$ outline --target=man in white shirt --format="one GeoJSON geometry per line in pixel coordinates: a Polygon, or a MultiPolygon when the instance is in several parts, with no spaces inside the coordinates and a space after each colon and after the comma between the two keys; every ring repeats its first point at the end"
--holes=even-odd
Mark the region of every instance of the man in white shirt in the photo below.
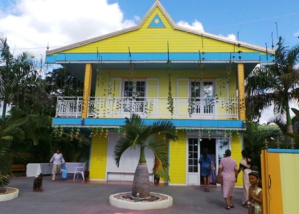
{"type": "Polygon", "coordinates": [[[60,174],[61,170],[61,164],[64,164],[65,162],[65,161],[62,154],[61,154],[59,149],[58,148],[50,160],[49,164],[52,163],[53,163],[52,174],[52,181],[56,180],[55,179],[56,173],[60,174]]]}

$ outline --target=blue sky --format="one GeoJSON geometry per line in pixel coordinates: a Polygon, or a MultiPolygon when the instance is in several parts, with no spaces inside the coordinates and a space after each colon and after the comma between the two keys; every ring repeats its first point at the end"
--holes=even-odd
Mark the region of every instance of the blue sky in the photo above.
{"type": "MultiPolygon", "coordinates": [[[[273,37],[274,45],[277,41],[277,31],[279,36],[283,36],[287,44],[291,46],[299,43],[299,0],[252,0],[248,1],[240,0],[211,0],[207,1],[193,0],[186,0],[182,1],[174,0],[160,0],[162,4],[176,23],[183,20],[191,24],[196,20],[203,24],[205,32],[226,36],[233,33],[239,40],[261,46],[265,46],[266,42],[268,46],[272,46],[272,33],[273,37]]],[[[124,19],[130,19],[135,16],[143,17],[155,0],[108,0],[112,3],[117,2],[124,12],[124,19]]]]}
{"type": "MultiPolygon", "coordinates": [[[[50,49],[70,44],[118,30],[137,24],[153,4],[156,0],[87,0],[83,1],[79,0],[0,0],[0,33],[7,37],[9,42],[10,46],[15,48],[16,53],[24,51],[32,52],[37,56],[44,55],[45,47],[49,44],[50,49]]],[[[272,42],[276,44],[278,36],[282,36],[285,40],[285,45],[292,46],[299,43],[299,0],[256,0],[246,1],[224,0],[226,1],[216,0],[203,1],[197,0],[160,0],[160,1],[174,21],[179,24],[192,27],[196,29],[202,28],[205,32],[232,38],[245,42],[260,46],[271,48],[272,42]]]]}

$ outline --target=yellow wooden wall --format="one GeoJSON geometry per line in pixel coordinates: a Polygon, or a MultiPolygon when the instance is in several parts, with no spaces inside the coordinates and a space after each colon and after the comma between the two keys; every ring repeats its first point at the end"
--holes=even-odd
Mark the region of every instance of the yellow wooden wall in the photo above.
{"type": "Polygon", "coordinates": [[[299,159],[299,153],[283,153],[283,151],[279,152],[268,152],[268,150],[263,150],[261,156],[262,173],[263,205],[263,213],[272,214],[292,214],[299,213],[299,205],[298,201],[299,195],[299,184],[298,180],[299,176],[299,167],[298,163],[299,159]]]}
{"type": "MultiPolygon", "coordinates": [[[[239,163],[241,162],[242,158],[242,153],[241,155],[242,149],[242,135],[240,134],[233,134],[231,140],[231,150],[232,154],[231,156],[237,163],[237,167],[239,167],[239,163]]],[[[243,186],[243,177],[241,172],[238,177],[238,180],[236,184],[234,185],[239,186],[243,186]]]]}
{"type": "MultiPolygon", "coordinates": [[[[134,79],[149,78],[148,83],[151,88],[148,94],[150,98],[151,97],[156,94],[161,97],[168,97],[168,72],[166,71],[148,70],[144,71],[134,70],[134,79]],[[153,91],[153,85],[158,85],[159,91],[153,91]]],[[[115,87],[115,86],[119,87],[116,90],[119,90],[120,85],[119,82],[123,79],[128,79],[130,70],[128,68],[127,71],[125,69],[121,71],[113,70],[109,76],[107,72],[103,74],[101,78],[97,78],[96,91],[96,96],[100,97],[107,96],[109,77],[111,78],[111,82],[113,91],[116,97],[121,96],[121,93],[115,93],[115,87]],[[114,78],[118,78],[121,80],[118,80],[114,78]],[[106,82],[102,82],[103,79],[106,82]]],[[[196,69],[192,71],[180,70],[171,70],[172,76],[171,80],[172,84],[172,92],[173,96],[184,97],[181,93],[177,93],[176,88],[178,86],[184,87],[185,91],[186,92],[182,93],[187,95],[190,80],[195,80],[197,73],[196,69]]],[[[203,79],[217,80],[216,83],[216,87],[223,83],[222,79],[227,78],[225,70],[210,70],[208,71],[203,71],[203,79]]],[[[236,80],[235,76],[237,71],[233,71],[229,82],[228,91],[228,96],[236,96],[236,80]]],[[[215,89],[216,93],[221,91],[216,88],[215,89]]],[[[227,95],[223,96],[220,96],[221,99],[227,95]]],[[[225,90],[220,90],[224,93],[225,90]]]]}
{"type": "Polygon", "coordinates": [[[106,172],[107,154],[108,138],[102,135],[96,135],[98,136],[93,136],[92,141],[90,156],[90,165],[89,163],[90,169],[90,179],[99,180],[106,180],[106,172]]]}
{"type": "MultiPolygon", "coordinates": [[[[282,193],[281,198],[283,202],[283,212],[284,214],[293,213],[299,213],[299,202],[298,204],[299,196],[299,154],[288,154],[284,153],[279,155],[280,157],[279,159],[280,163],[281,189],[282,193]]],[[[280,194],[280,192],[276,192],[278,193],[273,193],[276,194],[280,194]]],[[[277,188],[274,185],[273,188],[277,188]]]]}
{"type": "Polygon", "coordinates": [[[203,39],[201,35],[195,35],[184,31],[176,30],[173,28],[159,8],[156,8],[149,16],[148,18],[138,30],[133,31],[123,34],[114,36],[100,41],[85,45],[62,52],[65,53],[97,53],[97,49],[100,53],[111,52],[128,53],[128,47],[130,47],[131,52],[167,52],[167,43],[169,43],[169,48],[170,52],[197,52],[200,50],[206,52],[236,52],[240,51],[245,52],[255,52],[251,49],[242,47],[224,42],[205,37],[203,39]],[[165,26],[165,28],[150,28],[148,27],[157,14],[158,14],[165,26]]]}
{"type": "Polygon", "coordinates": [[[169,158],[170,164],[169,169],[170,181],[170,185],[186,185],[186,137],[186,133],[178,130],[178,134],[179,138],[178,140],[174,142],[170,142],[169,149],[169,158]]]}
{"type": "Polygon", "coordinates": [[[283,214],[283,202],[282,198],[281,179],[281,167],[279,153],[268,153],[267,151],[262,153],[266,156],[262,162],[264,165],[262,167],[263,195],[263,207],[266,213],[273,214],[283,214]]]}
{"type": "Polygon", "coordinates": [[[271,176],[270,179],[270,183],[266,186],[270,187],[269,190],[270,202],[271,200],[270,213],[273,214],[283,214],[283,207],[281,183],[281,169],[280,158],[278,153],[268,153],[268,162],[270,159],[271,164],[269,164],[268,169],[269,175],[271,176]]]}

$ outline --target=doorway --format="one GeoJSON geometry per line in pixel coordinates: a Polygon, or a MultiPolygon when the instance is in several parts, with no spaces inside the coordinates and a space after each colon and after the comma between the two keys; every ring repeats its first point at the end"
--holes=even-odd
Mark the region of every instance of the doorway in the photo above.
{"type": "MultiPolygon", "coordinates": [[[[199,143],[200,147],[200,155],[201,155],[204,148],[207,148],[208,150],[208,154],[210,155],[211,159],[211,160],[214,164],[216,167],[216,139],[201,138],[199,143]]],[[[212,185],[216,185],[216,170],[211,172],[210,180],[210,184],[212,185]]],[[[201,176],[200,180],[200,184],[203,185],[203,179],[201,176]]]]}

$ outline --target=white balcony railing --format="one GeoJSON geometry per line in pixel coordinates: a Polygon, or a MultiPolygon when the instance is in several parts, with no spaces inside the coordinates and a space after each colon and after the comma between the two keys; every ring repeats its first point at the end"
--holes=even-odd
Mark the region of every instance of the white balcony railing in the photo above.
{"type": "MultiPolygon", "coordinates": [[[[150,98],[152,97],[134,99],[125,97],[116,98],[96,97],[90,97],[88,101],[88,118],[121,118],[130,117],[131,113],[139,114],[142,118],[181,119],[238,119],[238,111],[239,107],[237,98],[227,98],[207,97],[197,98],[195,102],[190,99],[174,97],[173,100],[173,114],[170,113],[169,109],[168,98],[150,98]]],[[[58,97],[56,113],[56,117],[69,117],[80,118],[83,108],[83,97],[58,97]]]]}

